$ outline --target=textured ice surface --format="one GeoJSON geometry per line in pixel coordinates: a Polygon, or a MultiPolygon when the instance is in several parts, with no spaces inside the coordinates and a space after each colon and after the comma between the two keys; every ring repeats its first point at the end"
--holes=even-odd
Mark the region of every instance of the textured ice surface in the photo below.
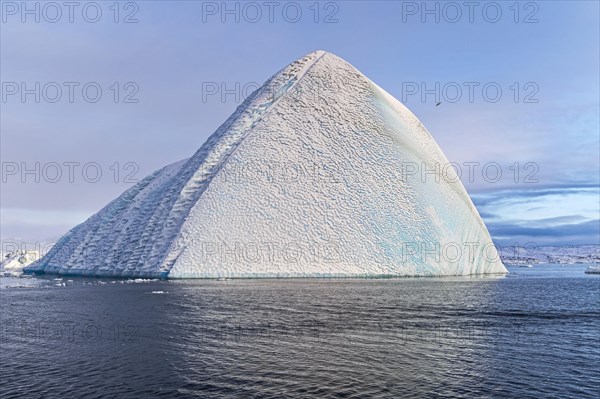
{"type": "Polygon", "coordinates": [[[407,173],[412,167],[436,169],[449,163],[427,130],[407,108],[343,60],[326,52],[314,52],[302,58],[280,71],[249,97],[191,158],[168,166],[152,174],[64,236],[46,256],[25,269],[29,271],[84,275],[138,277],[260,277],[457,275],[505,272],[487,230],[459,180],[424,178],[407,173]]]}

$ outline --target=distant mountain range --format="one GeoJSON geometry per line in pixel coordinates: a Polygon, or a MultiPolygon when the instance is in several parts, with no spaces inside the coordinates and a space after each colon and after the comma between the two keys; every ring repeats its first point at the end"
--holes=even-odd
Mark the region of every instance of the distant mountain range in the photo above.
{"type": "Polygon", "coordinates": [[[500,255],[504,263],[511,264],[518,263],[593,263],[600,262],[600,245],[581,245],[559,246],[514,246],[504,247],[500,249],[500,255]]]}

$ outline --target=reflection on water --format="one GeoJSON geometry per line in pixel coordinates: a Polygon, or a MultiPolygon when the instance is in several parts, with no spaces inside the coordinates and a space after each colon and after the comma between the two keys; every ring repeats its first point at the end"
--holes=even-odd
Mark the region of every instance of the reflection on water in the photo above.
{"type": "Polygon", "coordinates": [[[598,397],[600,346],[600,276],[583,275],[584,266],[539,266],[529,269],[511,268],[507,278],[434,278],[371,280],[243,280],[221,281],[151,281],[132,283],[121,281],[81,279],[2,279],[2,395],[18,397],[27,391],[31,397],[160,397],[413,397],[432,396],[453,397],[598,397]]]}

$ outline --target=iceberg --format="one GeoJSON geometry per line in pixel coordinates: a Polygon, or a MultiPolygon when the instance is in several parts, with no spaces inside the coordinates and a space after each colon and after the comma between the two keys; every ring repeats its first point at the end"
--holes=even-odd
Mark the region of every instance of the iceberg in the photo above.
{"type": "Polygon", "coordinates": [[[0,261],[0,273],[4,276],[19,276],[25,267],[40,258],[39,252],[36,250],[28,250],[22,249],[12,251],[3,255],[0,261]]]}
{"type": "Polygon", "coordinates": [[[252,93],[210,137],[192,157],[167,166],[151,174],[60,239],[46,255],[23,270],[28,273],[139,278],[219,278],[426,276],[497,274],[506,272],[485,226],[466,191],[431,135],[406,107],[341,58],[319,50],[298,59],[270,78],[261,88],[252,93]],[[439,177],[442,168],[447,176],[439,177]]]}

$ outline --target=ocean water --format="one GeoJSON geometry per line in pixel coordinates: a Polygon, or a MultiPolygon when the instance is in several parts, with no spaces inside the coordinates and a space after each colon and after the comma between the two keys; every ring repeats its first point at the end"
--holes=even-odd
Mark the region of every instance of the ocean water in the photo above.
{"type": "Polygon", "coordinates": [[[72,397],[99,398],[217,398],[240,397],[271,398],[382,398],[423,397],[600,398],[600,276],[584,274],[585,265],[536,265],[530,269],[509,266],[507,277],[339,280],[124,281],[120,280],[32,278],[0,278],[1,312],[0,396],[4,398],[59,398],[72,397]]]}

